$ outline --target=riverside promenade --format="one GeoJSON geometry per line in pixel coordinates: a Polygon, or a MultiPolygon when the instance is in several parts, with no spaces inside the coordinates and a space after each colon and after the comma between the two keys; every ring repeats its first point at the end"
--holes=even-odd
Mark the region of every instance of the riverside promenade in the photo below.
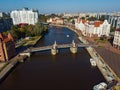
{"type": "Polygon", "coordinates": [[[21,56],[17,55],[9,61],[7,62],[6,63],[2,69],[0,71],[0,82],[2,82],[2,81],[10,72],[19,62],[23,62],[27,57],[28,56],[21,56]]]}
{"type": "MultiPolygon", "coordinates": [[[[113,69],[113,68],[111,67],[116,67],[114,65],[112,66],[111,65],[109,62],[108,64],[109,60],[110,59],[106,60],[106,58],[103,59],[103,56],[109,57],[109,54],[107,54],[108,56],[100,54],[103,52],[99,53],[98,51],[99,50],[95,48],[97,47],[92,48],[94,47],[87,47],[86,49],[93,59],[95,59],[98,67],[101,72],[106,80],[107,82],[108,80],[108,82],[112,80],[116,80],[116,81],[120,82],[120,76],[117,75],[116,72],[119,73],[120,73],[119,71],[120,69],[119,67],[113,69]],[[107,60],[108,62],[106,62],[107,60]]],[[[57,26],[64,27],[68,28],[73,31],[78,35],[79,40],[83,42],[85,44],[89,44],[89,42],[84,38],[83,38],[81,33],[80,30],[75,29],[74,27],[63,25],[54,25],[52,26],[57,26]]],[[[114,90],[120,90],[120,88],[116,89],[114,90]]],[[[114,60],[113,58],[112,62],[114,60]]],[[[118,62],[117,65],[119,64],[120,65],[118,62]]]]}

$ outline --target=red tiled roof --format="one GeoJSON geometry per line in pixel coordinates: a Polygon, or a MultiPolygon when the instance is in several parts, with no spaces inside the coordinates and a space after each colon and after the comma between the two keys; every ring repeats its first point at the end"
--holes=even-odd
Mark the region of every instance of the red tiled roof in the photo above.
{"type": "Polygon", "coordinates": [[[100,21],[95,21],[94,24],[95,27],[98,27],[104,22],[100,21]]]}
{"type": "Polygon", "coordinates": [[[117,29],[115,30],[120,32],[120,28],[117,29]]]}
{"type": "Polygon", "coordinates": [[[8,39],[10,38],[5,38],[4,41],[6,43],[12,40],[8,39]]]}
{"type": "Polygon", "coordinates": [[[0,37],[2,40],[2,41],[6,43],[12,40],[13,40],[13,38],[11,34],[9,32],[7,36],[6,36],[1,33],[0,32],[0,37]]]}
{"type": "Polygon", "coordinates": [[[1,33],[0,34],[0,37],[2,40],[7,37],[1,33]]]}

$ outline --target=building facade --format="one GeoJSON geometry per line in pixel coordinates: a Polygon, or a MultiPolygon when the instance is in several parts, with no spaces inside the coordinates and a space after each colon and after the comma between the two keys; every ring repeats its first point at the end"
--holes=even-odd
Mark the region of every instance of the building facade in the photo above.
{"type": "Polygon", "coordinates": [[[11,58],[16,55],[15,44],[12,36],[9,32],[7,36],[6,36],[1,33],[0,34],[0,61],[2,62],[7,61],[11,58]]]}
{"type": "Polygon", "coordinates": [[[23,23],[24,24],[30,24],[28,25],[32,24],[30,25],[36,25],[34,24],[38,22],[38,11],[36,10],[28,10],[28,8],[23,8],[23,10],[15,10],[10,13],[11,19],[12,17],[13,23],[14,25],[18,25],[23,23]]]}
{"type": "Polygon", "coordinates": [[[119,49],[120,49],[120,28],[116,30],[115,33],[113,42],[113,46],[119,49]]]}
{"type": "Polygon", "coordinates": [[[108,21],[113,27],[117,29],[118,28],[120,28],[120,16],[116,16],[110,15],[108,19],[108,21]]]}
{"type": "Polygon", "coordinates": [[[0,12],[0,17],[3,18],[1,17],[6,17],[8,15],[3,12],[0,12]]]}
{"type": "Polygon", "coordinates": [[[56,17],[55,18],[51,18],[47,19],[47,23],[58,24],[63,24],[64,22],[64,20],[60,18],[56,17]]]}
{"type": "Polygon", "coordinates": [[[110,25],[107,21],[106,19],[104,22],[100,21],[92,21],[80,20],[76,20],[75,23],[75,28],[81,30],[83,35],[86,36],[92,37],[96,36],[97,37],[101,37],[102,35],[109,36],[110,32],[110,25]]]}

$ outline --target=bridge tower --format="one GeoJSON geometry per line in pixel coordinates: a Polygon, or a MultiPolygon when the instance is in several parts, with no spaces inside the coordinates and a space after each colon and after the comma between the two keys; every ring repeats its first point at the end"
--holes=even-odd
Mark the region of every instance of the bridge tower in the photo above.
{"type": "Polygon", "coordinates": [[[71,48],[70,46],[70,51],[73,53],[77,53],[77,46],[74,41],[73,39],[72,44],[71,48]]]}
{"type": "Polygon", "coordinates": [[[56,41],[55,41],[51,49],[51,53],[52,55],[56,55],[58,53],[56,41]]]}

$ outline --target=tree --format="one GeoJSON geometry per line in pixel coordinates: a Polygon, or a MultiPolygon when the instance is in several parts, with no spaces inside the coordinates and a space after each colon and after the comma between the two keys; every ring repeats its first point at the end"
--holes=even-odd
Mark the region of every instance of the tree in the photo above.
{"type": "Polygon", "coordinates": [[[105,16],[106,15],[102,15],[99,20],[104,21],[106,19],[105,16]]]}
{"type": "Polygon", "coordinates": [[[49,18],[51,17],[40,14],[38,17],[39,22],[46,22],[48,18],[49,18]]]}
{"type": "Polygon", "coordinates": [[[72,24],[75,24],[75,20],[72,20],[72,24]]]}
{"type": "Polygon", "coordinates": [[[97,18],[95,17],[90,17],[86,20],[93,21],[97,20],[97,18]]]}
{"type": "Polygon", "coordinates": [[[110,31],[110,32],[114,32],[115,30],[115,29],[111,24],[110,31]]]}
{"type": "Polygon", "coordinates": [[[21,36],[21,32],[18,30],[19,29],[15,27],[17,26],[13,26],[11,30],[10,31],[11,35],[12,34],[15,39],[19,39],[21,36]]]}
{"type": "Polygon", "coordinates": [[[35,27],[34,28],[34,35],[38,35],[37,36],[42,34],[43,30],[43,28],[41,24],[40,23],[36,23],[35,27]]]}

